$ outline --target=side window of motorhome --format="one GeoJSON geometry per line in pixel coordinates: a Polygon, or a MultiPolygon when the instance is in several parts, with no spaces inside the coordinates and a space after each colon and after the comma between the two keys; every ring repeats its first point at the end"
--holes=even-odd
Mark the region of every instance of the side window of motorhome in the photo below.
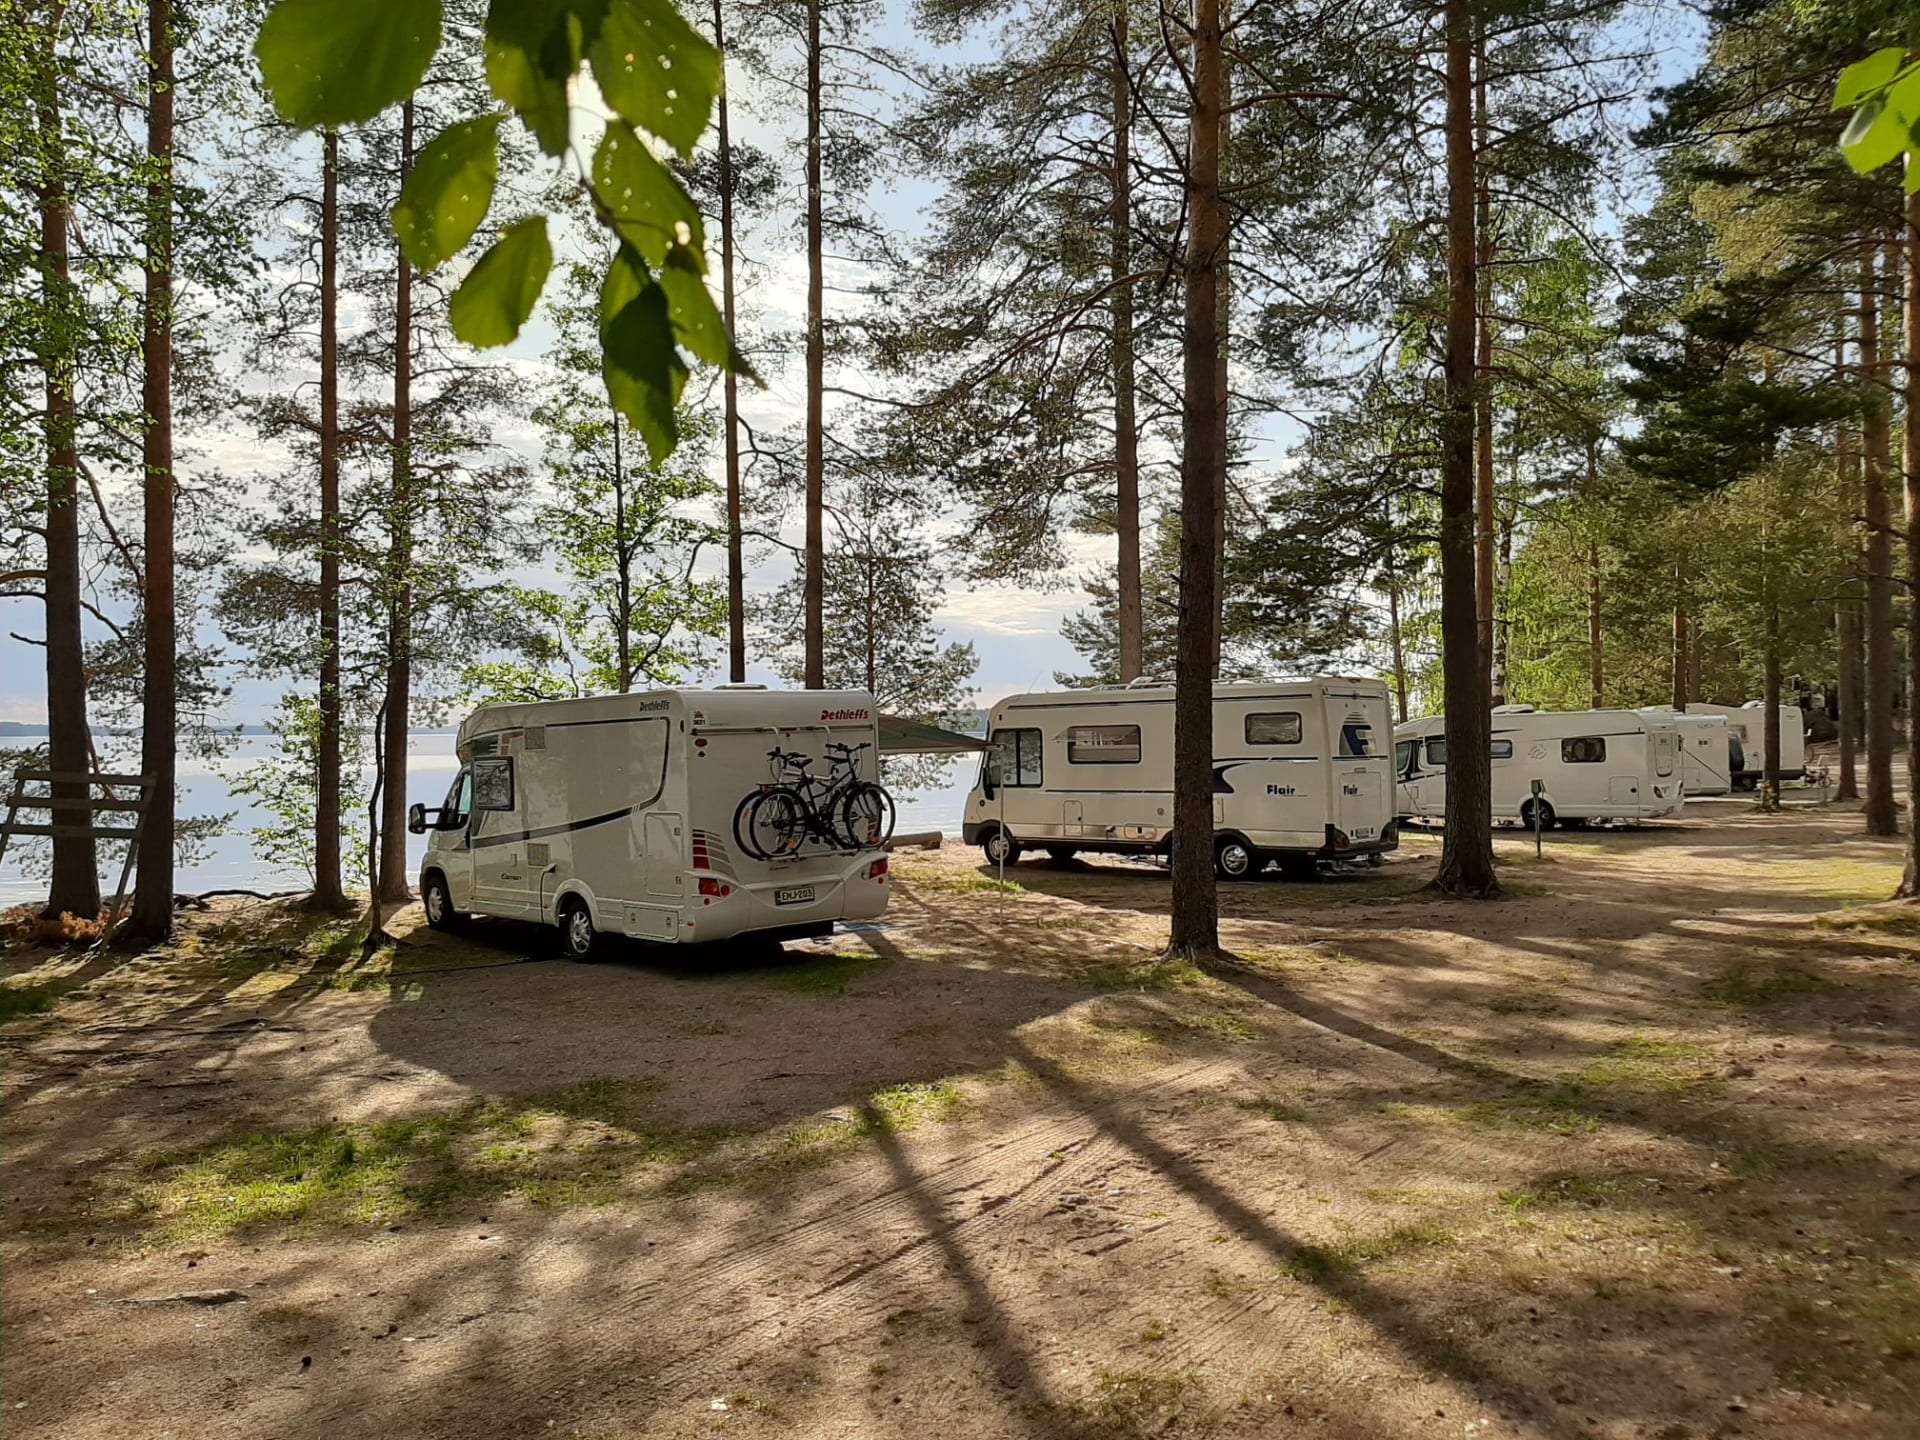
{"type": "Polygon", "coordinates": [[[1349,721],[1341,726],[1338,755],[1343,758],[1354,757],[1368,757],[1375,753],[1372,746],[1372,727],[1366,723],[1349,721]]]}
{"type": "Polygon", "coordinates": [[[514,786],[513,761],[509,758],[475,759],[471,772],[474,809],[490,811],[511,811],[514,807],[514,786]]]}
{"type": "Polygon", "coordinates": [[[1251,745],[1298,745],[1302,738],[1302,716],[1296,712],[1275,712],[1271,713],[1251,713],[1246,716],[1244,728],[1245,742],[1251,745]]]}
{"type": "Polygon", "coordinates": [[[1396,741],[1395,748],[1395,768],[1396,774],[1405,775],[1409,772],[1414,748],[1416,742],[1409,740],[1396,741]]]}
{"type": "Polygon", "coordinates": [[[991,737],[991,743],[998,747],[1000,783],[1008,787],[1038,787],[1042,785],[1042,737],[1040,729],[1015,729],[1011,730],[996,730],[991,737]]]}
{"type": "Polygon", "coordinates": [[[460,830],[466,826],[471,808],[473,789],[471,770],[463,768],[454,781],[450,788],[439,816],[438,827],[443,830],[460,830]]]}
{"type": "Polygon", "coordinates": [[[1445,739],[1435,735],[1425,741],[1426,764],[1433,768],[1445,768],[1447,761],[1447,748],[1445,739]]]}
{"type": "Polygon", "coordinates": [[[1564,763],[1603,763],[1606,759],[1606,745],[1603,737],[1576,737],[1562,740],[1562,759],[1564,763]]]}
{"type": "Polygon", "coordinates": [[[1067,759],[1070,764],[1137,764],[1141,757],[1141,728],[1136,725],[1070,726],[1067,732],[1067,759]]]}
{"type": "Polygon", "coordinates": [[[1494,739],[1490,745],[1490,755],[1492,759],[1497,760],[1511,759],[1514,753],[1512,740],[1507,739],[1494,739]]]}

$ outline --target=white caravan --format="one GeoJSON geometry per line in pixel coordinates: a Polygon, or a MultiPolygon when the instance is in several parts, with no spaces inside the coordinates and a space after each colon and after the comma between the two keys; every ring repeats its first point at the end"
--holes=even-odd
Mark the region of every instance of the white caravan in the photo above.
{"type": "Polygon", "coordinates": [[[1678,728],[1683,762],[1681,778],[1688,798],[1725,795],[1732,791],[1738,766],[1739,747],[1731,743],[1730,729],[1724,715],[1692,715],[1664,706],[1641,707],[1642,714],[1673,721],[1678,728]]]}
{"type": "MultiPolygon", "coordinates": [[[[1320,860],[1376,854],[1398,845],[1387,743],[1391,720],[1385,684],[1379,680],[1320,677],[1291,681],[1217,684],[1214,688],[1214,822],[1216,868],[1225,879],[1249,877],[1275,861],[1292,873],[1310,873],[1320,860]]],[[[1024,849],[1040,848],[1059,861],[1079,852],[1163,854],[1171,841],[1175,693],[1169,684],[1128,685],[1009,696],[991,710],[989,751],[964,809],[963,840],[983,847],[990,861],[1013,863],[1024,849]]]]}
{"type": "Polygon", "coordinates": [[[777,847],[777,859],[756,858],[736,836],[735,821],[763,791],[795,786],[804,765],[812,775],[808,813],[829,811],[850,785],[878,774],[876,704],[866,691],[780,692],[745,686],[705,690],[658,691],[558,701],[483,706],[458,729],[457,751],[462,767],[439,810],[414,806],[409,828],[432,833],[419,878],[428,921],[445,929],[469,912],[559,925],[567,952],[585,959],[601,932],[681,943],[723,939],[754,931],[776,939],[829,934],[836,920],[878,917],[888,904],[888,862],[883,849],[809,829],[777,847]]]}
{"type": "MultiPolygon", "coordinates": [[[[1530,827],[1534,822],[1534,780],[1544,784],[1538,801],[1541,829],[1559,821],[1575,826],[1603,820],[1644,820],[1674,813],[1683,802],[1679,732],[1673,719],[1629,710],[1546,712],[1527,706],[1500,706],[1492,712],[1491,756],[1493,817],[1517,820],[1530,827]]],[[[1394,731],[1399,815],[1433,821],[1444,819],[1448,762],[1442,715],[1408,722],[1394,731]]]]}
{"type": "MultiPolygon", "coordinates": [[[[1764,778],[1764,742],[1765,706],[1763,701],[1752,701],[1739,707],[1703,702],[1688,703],[1684,712],[1690,715],[1717,715],[1725,718],[1731,735],[1741,753],[1734,758],[1732,779],[1735,789],[1755,790],[1764,778]]],[[[1797,705],[1781,705],[1780,710],[1780,776],[1783,781],[1804,778],[1806,766],[1806,717],[1797,705]]]]}

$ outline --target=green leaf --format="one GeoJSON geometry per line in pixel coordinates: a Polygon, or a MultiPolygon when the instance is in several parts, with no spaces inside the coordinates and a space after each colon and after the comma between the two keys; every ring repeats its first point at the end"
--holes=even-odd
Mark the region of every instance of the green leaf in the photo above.
{"type": "Polygon", "coordinates": [[[717,49],[685,20],[671,0],[609,0],[606,16],[589,54],[594,76],[607,103],[625,120],[662,138],[688,159],[705,128],[722,82],[722,61],[717,49]]]}
{"type": "Polygon", "coordinates": [[[423,272],[431,272],[467,244],[488,212],[497,176],[497,135],[505,115],[495,114],[455,123],[444,130],[419,153],[392,212],[392,224],[408,259],[423,272]]]}
{"type": "Polygon", "coordinates": [[[1897,45],[1891,45],[1883,50],[1876,50],[1864,60],[1857,60],[1840,72],[1840,82],[1833,87],[1833,108],[1839,111],[1858,104],[1900,73],[1900,67],[1906,63],[1907,53],[1897,45]]]}
{"type": "Polygon", "coordinates": [[[642,437],[655,464],[664,463],[677,444],[676,406],[687,372],[677,352],[665,292],[649,278],[640,281],[630,260],[618,256],[601,293],[603,318],[603,373],[611,402],[642,437]],[[610,301],[619,307],[609,313],[610,301]]]}
{"type": "Polygon", "coordinates": [[[1867,174],[1904,152],[1909,139],[1906,128],[1881,101],[1873,101],[1857,110],[1841,139],[1841,148],[1850,166],[1858,173],[1867,174]]]}
{"type": "Polygon", "coordinates": [[[684,246],[677,246],[670,253],[658,279],[667,298],[673,329],[681,344],[697,358],[710,364],[726,367],[731,360],[732,346],[723,319],[707,287],[700,258],[684,246]]]}
{"type": "Polygon", "coordinates": [[[488,81],[493,93],[517,112],[546,154],[563,155],[570,135],[570,107],[568,85],[601,24],[608,0],[492,0],[486,21],[483,47],[488,81]]]}
{"type": "Polygon", "coordinates": [[[1916,65],[1888,89],[1885,98],[1888,105],[1910,129],[1920,128],[1920,65],[1916,65]]]}
{"type": "Polygon", "coordinates": [[[592,184],[598,202],[607,219],[624,239],[637,248],[649,265],[659,267],[675,244],[702,249],[701,215],[676,177],[652,155],[645,142],[623,121],[610,122],[593,161],[592,184]]]}
{"type": "Polygon", "coordinates": [[[513,342],[535,307],[553,260],[545,216],[533,216],[510,225],[482,257],[452,297],[448,314],[455,334],[467,343],[484,349],[513,342]]]}
{"type": "Polygon", "coordinates": [[[1905,160],[1905,171],[1903,185],[1905,193],[1911,195],[1920,192],[1920,137],[1916,137],[1916,147],[1908,150],[1905,160]]]}
{"type": "Polygon", "coordinates": [[[279,114],[291,123],[306,128],[330,128],[367,121],[413,94],[441,43],[442,0],[279,0],[266,15],[253,49],[279,114]]]}

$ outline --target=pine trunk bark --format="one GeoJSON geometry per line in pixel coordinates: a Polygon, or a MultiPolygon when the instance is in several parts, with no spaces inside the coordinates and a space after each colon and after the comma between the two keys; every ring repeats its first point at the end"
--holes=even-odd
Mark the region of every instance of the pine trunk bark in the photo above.
{"type": "MultiPolygon", "coordinates": [[[[1777,598],[1769,598],[1765,629],[1763,745],[1763,768],[1760,802],[1763,809],[1778,809],[1781,783],[1781,741],[1780,714],[1782,683],[1779,606],[1777,598]]],[[[1773,582],[1771,574],[1767,583],[1771,590],[1773,582]]]]}
{"type": "Polygon", "coordinates": [[[1863,429],[1863,510],[1866,527],[1865,704],[1866,791],[1864,813],[1867,832],[1879,837],[1898,833],[1892,778],[1893,714],[1893,628],[1891,582],[1891,525],[1887,488],[1890,441],[1887,366],[1882,355],[1878,330],[1878,291],[1881,280],[1872,250],[1861,263],[1860,363],[1870,405],[1863,429]]]}
{"type": "Polygon", "coordinates": [[[1141,677],[1143,666],[1143,617],[1140,536],[1141,527],[1134,343],[1134,294],[1127,277],[1132,274],[1130,141],[1132,114],[1130,86],[1128,0],[1116,0],[1113,23],[1113,164],[1111,181],[1110,266],[1116,481],[1118,652],[1118,677],[1123,685],[1141,677]]]}
{"type": "MultiPolygon", "coordinates": [[[[396,245],[395,337],[392,434],[392,487],[389,522],[388,584],[391,588],[382,754],[380,847],[376,875],[375,926],[379,921],[378,904],[400,905],[411,899],[407,873],[407,768],[412,675],[411,652],[413,617],[413,501],[411,491],[412,271],[404,252],[396,245]]],[[[397,187],[403,187],[411,169],[416,105],[410,100],[403,102],[397,187]]]]}
{"type": "MultiPolygon", "coordinates": [[[[1221,212],[1221,236],[1214,268],[1217,301],[1215,381],[1215,451],[1214,546],[1216,575],[1211,642],[1211,675],[1221,676],[1224,639],[1225,574],[1228,534],[1229,405],[1230,401],[1229,353],[1231,334],[1231,228],[1226,222],[1226,203],[1223,190],[1219,200],[1221,212]]],[[[1230,22],[1231,0],[1220,0],[1221,46],[1218,136],[1218,165],[1223,182],[1231,166],[1232,122],[1232,73],[1223,37],[1230,22]]]]}
{"type": "Polygon", "coordinates": [[[171,933],[173,922],[177,701],[177,634],[175,574],[172,376],[174,72],[171,0],[150,0],[148,11],[148,171],[146,194],[143,319],[143,493],[145,556],[142,611],[145,647],[142,717],[142,772],[153,785],[138,844],[138,875],[133,906],[122,935],[130,942],[154,943],[171,933]]]}
{"type": "Polygon", "coordinates": [[[1446,404],[1442,422],[1440,522],[1441,614],[1448,776],[1442,856],[1434,887],[1459,896],[1489,896],[1498,892],[1492,848],[1489,657],[1481,641],[1476,569],[1474,433],[1477,285],[1477,251],[1475,238],[1476,168],[1473,81],[1473,25],[1468,0],[1448,0],[1445,6],[1449,293],[1446,321],[1446,404]]]}
{"type": "Polygon", "coordinates": [[[1602,578],[1597,540],[1590,538],[1588,552],[1588,634],[1590,658],[1590,704],[1593,709],[1604,709],[1605,685],[1604,675],[1603,602],[1602,578]]]}
{"type": "Polygon", "coordinates": [[[807,25],[806,241],[808,270],[806,353],[805,491],[804,682],[806,689],[824,689],[824,393],[821,0],[808,0],[807,25]]]}
{"type": "MultiPolygon", "coordinates": [[[[1853,595],[1849,593],[1854,576],[1848,576],[1836,605],[1834,625],[1836,658],[1834,703],[1837,732],[1838,768],[1836,799],[1853,801],[1859,798],[1856,758],[1858,743],[1853,655],[1857,642],[1853,595]]],[[[1835,496],[1848,547],[1857,560],[1857,546],[1852,538],[1856,514],[1854,499],[1857,472],[1856,437],[1843,425],[1836,427],[1835,446],[1836,465],[1835,496]]],[[[1835,373],[1846,374],[1846,343],[1843,323],[1836,338],[1835,373]]]]}
{"type": "MultiPolygon", "coordinates": [[[[737,377],[730,366],[723,376],[723,423],[727,518],[727,581],[729,624],[729,679],[737,684],[746,682],[746,653],[742,500],[737,377]]],[[[736,331],[734,204],[734,179],[728,104],[725,82],[726,49],[722,0],[713,0],[714,41],[722,69],[721,84],[716,99],[716,123],[719,170],[723,317],[730,338],[736,331]]]]}
{"type": "Polygon", "coordinates": [[[1385,587],[1388,603],[1391,652],[1395,686],[1397,724],[1408,720],[1409,698],[1406,670],[1402,622],[1399,599],[1399,581],[1393,547],[1389,546],[1387,553],[1387,570],[1385,587]]]}
{"type": "Polygon", "coordinates": [[[1920,646],[1920,192],[1907,197],[1904,242],[1905,276],[1904,346],[1904,482],[1905,578],[1907,590],[1907,631],[1909,647],[1907,733],[1907,797],[1908,831],[1905,868],[1898,895],[1909,900],[1920,896],[1920,666],[1913,651],[1920,646]]]}
{"type": "Polygon", "coordinates": [[[1194,13],[1193,88],[1187,179],[1189,230],[1185,267],[1183,457],[1181,481],[1180,598],[1175,698],[1174,837],[1172,861],[1170,954],[1205,957],[1218,953],[1218,905],[1213,852],[1213,657],[1218,575],[1215,518],[1224,456],[1218,451],[1218,266],[1226,232],[1220,190],[1222,38],[1219,0],[1196,0],[1194,13]]]}
{"type": "MultiPolygon", "coordinates": [[[[1496,657],[1496,532],[1494,430],[1491,377],[1493,344],[1491,309],[1493,243],[1490,222],[1490,199],[1483,165],[1475,164],[1475,413],[1476,611],[1482,662],[1487,668],[1491,704],[1506,703],[1504,677],[1496,657]]],[[[1484,152],[1487,142],[1487,93],[1483,39],[1475,45],[1474,130],[1476,153],[1484,152]]]]}
{"type": "Polygon", "coordinates": [[[1693,688],[1690,682],[1690,624],[1687,611],[1689,577],[1687,559],[1684,552],[1676,563],[1671,656],[1671,703],[1675,709],[1684,709],[1693,688]]]}
{"type": "MultiPolygon", "coordinates": [[[[64,21],[64,3],[48,6],[37,107],[43,325],[40,359],[45,391],[44,434],[47,456],[46,575],[44,583],[49,769],[83,774],[91,769],[84,652],[79,512],[79,471],[74,394],[79,320],[69,261],[71,214],[59,79],[59,39],[64,21]]],[[[53,838],[47,916],[97,917],[101,907],[96,844],[90,836],[53,838]]],[[[68,808],[52,815],[58,824],[91,825],[93,812],[68,808]]],[[[86,799],[89,785],[56,783],[50,788],[54,798],[86,799]]]]}
{"type": "Polygon", "coordinates": [[[317,699],[319,723],[316,764],[315,851],[315,887],[310,903],[316,910],[341,911],[346,903],[341,871],[342,777],[342,720],[338,378],[337,274],[339,241],[337,133],[329,130],[323,140],[320,305],[319,523],[319,612],[320,646],[317,699]]]}

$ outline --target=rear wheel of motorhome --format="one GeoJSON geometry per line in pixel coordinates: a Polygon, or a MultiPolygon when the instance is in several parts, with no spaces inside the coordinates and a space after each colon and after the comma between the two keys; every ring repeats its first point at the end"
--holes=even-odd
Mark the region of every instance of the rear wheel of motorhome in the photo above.
{"type": "Polygon", "coordinates": [[[852,788],[841,802],[837,818],[841,837],[857,849],[881,848],[891,839],[895,822],[895,808],[892,798],[884,788],[871,782],[864,782],[852,788]]]}
{"type": "Polygon", "coordinates": [[[805,837],[804,810],[799,797],[786,787],[770,787],[745,797],[736,810],[734,820],[735,838],[746,853],[756,859],[765,860],[788,855],[798,850],[805,837]]]}
{"type": "Polygon", "coordinates": [[[570,958],[583,961],[593,957],[597,946],[598,934],[593,923],[590,910],[585,901],[576,896],[571,896],[562,902],[559,919],[563,947],[570,958]]]}
{"type": "Polygon", "coordinates": [[[1259,858],[1243,840],[1233,836],[1222,836],[1215,843],[1215,861],[1217,874],[1221,879],[1234,880],[1249,878],[1260,868],[1259,858]]]}
{"type": "Polygon", "coordinates": [[[457,928],[464,918],[453,906],[447,881],[438,871],[428,872],[422,883],[422,903],[428,923],[432,928],[445,931],[457,928]]]}
{"type": "Polygon", "coordinates": [[[1554,827],[1556,818],[1552,804],[1544,800],[1538,801],[1528,799],[1522,803],[1520,811],[1521,823],[1527,830],[1535,829],[1535,810],[1538,806],[1538,828],[1543,831],[1554,827]]]}
{"type": "Polygon", "coordinates": [[[987,861],[994,866],[1016,864],[1021,854],[1021,846],[1011,834],[1003,829],[995,829],[982,842],[981,847],[987,861]]]}

